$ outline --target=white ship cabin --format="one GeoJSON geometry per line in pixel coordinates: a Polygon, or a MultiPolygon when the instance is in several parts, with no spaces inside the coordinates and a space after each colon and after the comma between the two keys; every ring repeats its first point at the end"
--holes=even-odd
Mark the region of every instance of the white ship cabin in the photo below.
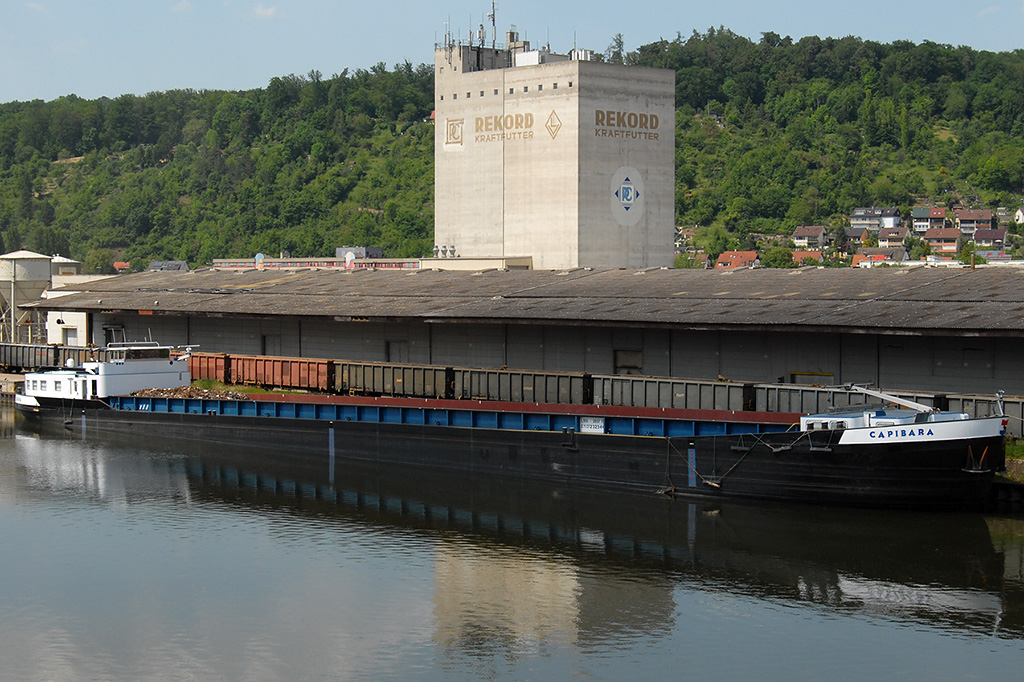
{"type": "Polygon", "coordinates": [[[25,374],[24,393],[28,396],[72,400],[102,399],[114,395],[126,395],[138,390],[154,388],[176,388],[192,384],[187,362],[188,355],[173,357],[171,347],[145,343],[114,344],[108,347],[109,360],[104,362],[84,362],[81,368],[72,368],[25,374]]]}
{"type": "Polygon", "coordinates": [[[940,421],[957,421],[970,419],[970,415],[962,412],[940,412],[909,409],[873,409],[849,410],[802,416],[799,424],[802,431],[821,430],[838,430],[939,422],[940,421]]]}

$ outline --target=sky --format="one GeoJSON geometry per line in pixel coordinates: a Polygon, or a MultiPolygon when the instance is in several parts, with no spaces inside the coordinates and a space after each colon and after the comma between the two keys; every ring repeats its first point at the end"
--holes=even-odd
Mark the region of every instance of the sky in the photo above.
{"type": "MultiPolygon", "coordinates": [[[[384,62],[389,68],[400,62],[432,63],[434,44],[442,40],[447,25],[455,38],[466,38],[488,19],[490,0],[426,2],[319,0],[0,0],[0,102],[55,99],[72,93],[86,99],[181,89],[245,90],[265,87],[272,77],[320,71],[324,77],[384,62]]],[[[661,0],[618,2],[567,0],[497,0],[498,40],[513,26],[536,47],[546,43],[557,53],[576,46],[603,52],[617,33],[622,33],[626,49],[719,26],[755,40],[769,30],[795,40],[808,35],[842,37],[850,35],[886,43],[896,40],[929,41],[995,51],[1024,49],[1024,0],[864,0],[838,3],[821,0],[719,0],[702,3],[661,0]]]]}

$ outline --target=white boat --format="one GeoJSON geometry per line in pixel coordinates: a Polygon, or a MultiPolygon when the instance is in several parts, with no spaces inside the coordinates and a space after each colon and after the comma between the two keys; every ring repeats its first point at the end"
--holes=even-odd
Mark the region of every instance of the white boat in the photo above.
{"type": "Polygon", "coordinates": [[[176,388],[191,385],[191,377],[188,365],[188,354],[176,354],[173,347],[159,345],[154,342],[113,343],[105,349],[106,361],[83,362],[81,366],[29,373],[25,375],[23,391],[15,396],[16,409],[25,414],[37,414],[44,408],[69,411],[77,408],[107,406],[107,399],[111,396],[128,395],[137,390],[160,388],[176,388]]]}

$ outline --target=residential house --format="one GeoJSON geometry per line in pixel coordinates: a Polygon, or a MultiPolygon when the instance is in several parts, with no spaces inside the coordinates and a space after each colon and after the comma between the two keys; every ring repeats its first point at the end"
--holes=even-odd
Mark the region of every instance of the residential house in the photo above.
{"type": "Polygon", "coordinates": [[[941,208],[924,206],[912,208],[912,228],[915,234],[919,236],[929,229],[936,228],[941,228],[946,226],[946,214],[945,209],[941,208]]]}
{"type": "Polygon", "coordinates": [[[1012,261],[1012,255],[1004,250],[976,250],[976,255],[984,259],[989,263],[1006,263],[1012,261]]]}
{"type": "Polygon", "coordinates": [[[878,237],[878,245],[883,248],[902,247],[908,234],[908,229],[905,227],[889,227],[880,229],[878,237]]]}
{"type": "Polygon", "coordinates": [[[974,242],[977,247],[993,250],[1001,250],[1005,244],[1006,234],[1006,229],[979,229],[974,232],[974,242]]]}
{"type": "Polygon", "coordinates": [[[828,237],[824,226],[798,226],[792,235],[792,239],[794,243],[798,248],[807,249],[817,247],[825,247],[828,243],[828,237]]]}
{"type": "Polygon", "coordinates": [[[688,228],[676,227],[675,246],[678,251],[683,249],[688,245],[692,243],[697,231],[697,227],[688,228]]]}
{"type": "Polygon", "coordinates": [[[760,264],[756,251],[726,251],[719,256],[714,269],[735,269],[743,267],[756,267],[760,264]]]}
{"type": "Polygon", "coordinates": [[[870,267],[881,263],[894,264],[905,264],[909,259],[907,251],[903,246],[898,247],[863,247],[857,250],[852,263],[853,267],[870,267]]]}
{"type": "Polygon", "coordinates": [[[823,262],[823,256],[822,251],[814,250],[792,250],[792,256],[795,263],[802,265],[809,260],[819,263],[823,262]]]}
{"type": "Polygon", "coordinates": [[[932,254],[940,256],[954,256],[959,252],[961,237],[961,231],[957,228],[931,228],[925,232],[924,238],[930,247],[932,254]]]}
{"type": "Polygon", "coordinates": [[[977,229],[994,229],[993,212],[989,209],[960,209],[955,211],[955,225],[964,237],[971,238],[977,229]]]}
{"type": "Polygon", "coordinates": [[[1024,208],[1018,208],[1013,215],[1013,221],[1017,224],[1024,224],[1024,208]]]}
{"type": "Polygon", "coordinates": [[[854,209],[850,217],[851,226],[856,227],[862,227],[873,232],[877,232],[884,227],[898,227],[901,223],[901,217],[897,207],[863,207],[854,209]]]}
{"type": "Polygon", "coordinates": [[[848,242],[847,249],[848,252],[856,251],[856,249],[862,245],[867,235],[867,229],[863,227],[847,226],[844,230],[848,242]]]}
{"type": "Polygon", "coordinates": [[[886,256],[878,254],[874,255],[862,254],[854,254],[852,258],[851,265],[852,268],[869,268],[887,261],[886,260],[886,256]]]}

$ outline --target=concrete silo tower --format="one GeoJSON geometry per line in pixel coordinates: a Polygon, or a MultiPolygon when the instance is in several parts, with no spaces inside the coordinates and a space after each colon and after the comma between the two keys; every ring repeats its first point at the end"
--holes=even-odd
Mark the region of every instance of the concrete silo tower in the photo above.
{"type": "Polygon", "coordinates": [[[45,336],[40,329],[37,335],[34,312],[19,312],[17,305],[38,300],[51,283],[51,257],[25,250],[20,250],[0,256],[0,297],[3,307],[3,318],[0,330],[0,340],[16,343],[23,342],[45,342],[45,336]]]}

